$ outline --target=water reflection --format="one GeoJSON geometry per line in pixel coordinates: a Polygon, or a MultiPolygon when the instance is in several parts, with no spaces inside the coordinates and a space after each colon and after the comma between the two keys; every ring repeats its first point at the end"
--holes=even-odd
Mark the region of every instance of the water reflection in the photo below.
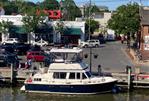
{"type": "Polygon", "coordinates": [[[19,90],[19,88],[0,88],[0,101],[149,101],[149,90],[136,90],[132,92],[129,93],[125,92],[126,93],[112,94],[108,93],[108,94],[90,95],[58,95],[44,94],[28,93],[24,93],[19,90]]]}

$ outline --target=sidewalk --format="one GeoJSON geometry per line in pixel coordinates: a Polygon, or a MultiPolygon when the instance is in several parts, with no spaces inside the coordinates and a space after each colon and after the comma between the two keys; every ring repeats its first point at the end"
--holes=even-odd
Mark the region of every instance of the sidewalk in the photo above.
{"type": "Polygon", "coordinates": [[[130,50],[128,49],[124,49],[124,51],[129,58],[130,58],[134,65],[138,66],[142,65],[147,66],[149,66],[149,60],[139,60],[139,58],[137,56],[135,51],[133,50],[135,49],[130,48],[130,50]]]}

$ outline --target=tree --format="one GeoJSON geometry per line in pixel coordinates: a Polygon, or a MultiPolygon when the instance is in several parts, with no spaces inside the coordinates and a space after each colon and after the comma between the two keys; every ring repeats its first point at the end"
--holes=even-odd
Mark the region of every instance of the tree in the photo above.
{"type": "Polygon", "coordinates": [[[58,2],[55,0],[45,0],[39,4],[39,5],[41,9],[52,10],[56,10],[60,8],[58,7],[60,7],[58,2]]]}
{"type": "Polygon", "coordinates": [[[63,34],[63,33],[66,28],[64,25],[65,24],[61,21],[56,22],[56,25],[54,26],[55,32],[55,34],[57,38],[56,37],[56,42],[60,43],[58,41],[58,36],[64,35],[63,34]]]}
{"type": "Polygon", "coordinates": [[[12,13],[16,13],[17,14],[18,13],[18,9],[17,5],[13,2],[8,2],[10,3],[6,3],[4,6],[6,16],[7,15],[11,15],[12,13]]]}
{"type": "Polygon", "coordinates": [[[94,13],[100,12],[100,9],[95,5],[91,5],[90,7],[88,4],[86,8],[85,6],[85,16],[88,17],[89,17],[89,14],[91,15],[90,16],[94,13]],[[89,13],[89,12],[90,12],[90,13],[89,13]]]}
{"type": "Polygon", "coordinates": [[[85,28],[87,29],[85,29],[87,33],[89,30],[89,26],[90,28],[90,32],[92,32],[88,34],[93,34],[95,30],[99,28],[99,22],[96,21],[91,19],[87,19],[86,22],[86,27],[85,28]]]}
{"type": "Polygon", "coordinates": [[[123,6],[118,7],[116,11],[113,15],[111,19],[108,22],[108,26],[109,28],[114,30],[117,34],[125,34],[130,33],[131,35],[135,33],[137,30],[138,32],[140,22],[139,17],[139,5],[136,3],[132,3],[134,4],[121,5],[123,6]]]}
{"type": "Polygon", "coordinates": [[[66,0],[64,1],[63,2],[62,10],[63,12],[63,19],[67,20],[71,20],[69,21],[74,20],[75,20],[76,17],[81,17],[82,16],[81,13],[80,9],[78,8],[73,0],[66,0]]]}
{"type": "Polygon", "coordinates": [[[28,15],[22,18],[24,19],[22,20],[24,24],[24,26],[28,33],[28,38],[30,44],[31,42],[30,43],[31,39],[31,36],[39,25],[43,23],[43,19],[44,20],[42,16],[38,16],[36,14],[32,15],[28,15]]]}
{"type": "Polygon", "coordinates": [[[8,32],[9,28],[14,24],[10,21],[5,21],[3,19],[1,23],[0,21],[0,34],[1,32],[4,36],[5,39],[7,35],[8,37],[8,32]]]}

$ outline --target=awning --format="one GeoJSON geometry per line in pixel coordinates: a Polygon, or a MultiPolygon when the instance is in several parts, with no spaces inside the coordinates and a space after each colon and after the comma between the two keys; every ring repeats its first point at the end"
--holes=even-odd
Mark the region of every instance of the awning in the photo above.
{"type": "Polygon", "coordinates": [[[10,26],[9,32],[12,33],[23,34],[27,33],[27,31],[24,27],[20,26],[12,26],[11,28],[10,26]]]}
{"type": "Polygon", "coordinates": [[[79,35],[83,34],[82,30],[80,29],[82,28],[68,28],[64,30],[63,35],[79,35]]]}

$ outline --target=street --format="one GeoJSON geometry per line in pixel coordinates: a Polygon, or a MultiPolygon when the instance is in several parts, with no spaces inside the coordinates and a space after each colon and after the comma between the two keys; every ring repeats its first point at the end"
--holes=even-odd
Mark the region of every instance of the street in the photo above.
{"type": "MultiPolygon", "coordinates": [[[[107,72],[125,72],[125,67],[128,65],[132,67],[134,72],[134,66],[131,60],[126,54],[124,51],[125,47],[126,49],[126,44],[121,44],[120,42],[116,41],[112,42],[108,42],[105,44],[100,44],[102,45],[98,48],[92,48],[92,72],[97,72],[98,68],[98,65],[102,65],[101,66],[102,71],[107,72]],[[96,59],[94,58],[94,54],[98,54],[98,58],[96,59]]],[[[86,48],[85,50],[84,48],[84,54],[88,54],[89,55],[90,51],[90,48],[86,48]]],[[[88,56],[88,58],[85,59],[85,62],[89,64],[90,57],[88,56]]]]}

